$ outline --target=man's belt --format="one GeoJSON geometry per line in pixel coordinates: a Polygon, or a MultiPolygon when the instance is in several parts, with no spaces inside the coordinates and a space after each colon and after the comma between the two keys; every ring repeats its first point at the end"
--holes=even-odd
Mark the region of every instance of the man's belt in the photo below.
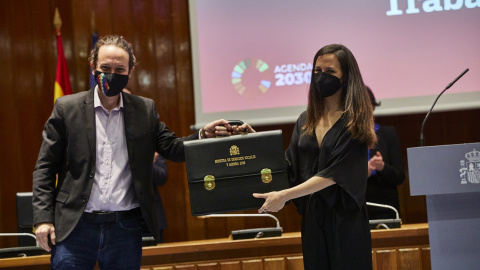
{"type": "Polygon", "coordinates": [[[141,217],[141,212],[139,207],[133,209],[125,211],[93,211],[92,213],[86,212],[84,212],[82,216],[82,220],[92,222],[99,223],[112,222],[116,222],[124,220],[133,217],[141,217]]]}

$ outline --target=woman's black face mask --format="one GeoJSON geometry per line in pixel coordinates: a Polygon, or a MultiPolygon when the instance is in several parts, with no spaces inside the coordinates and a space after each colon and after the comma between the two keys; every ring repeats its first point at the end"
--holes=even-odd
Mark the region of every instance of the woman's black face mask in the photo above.
{"type": "Polygon", "coordinates": [[[341,82],[339,78],[333,75],[327,73],[321,72],[314,74],[314,84],[316,89],[320,96],[324,97],[328,97],[333,95],[339,90],[341,86],[341,82]]]}

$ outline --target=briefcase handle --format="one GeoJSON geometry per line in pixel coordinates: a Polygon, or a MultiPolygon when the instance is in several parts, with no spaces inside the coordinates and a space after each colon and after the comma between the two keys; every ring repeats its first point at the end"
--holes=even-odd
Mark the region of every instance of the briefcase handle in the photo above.
{"type": "Polygon", "coordinates": [[[227,120],[231,126],[236,126],[234,125],[239,126],[240,126],[244,124],[244,122],[240,120],[227,120]]]}
{"type": "MultiPolygon", "coordinates": [[[[240,126],[244,124],[244,122],[240,120],[227,120],[231,126],[240,126]]],[[[248,129],[246,132],[242,132],[242,134],[248,133],[248,129]]],[[[223,136],[217,136],[219,135],[215,136],[218,138],[221,137],[225,137],[223,136]]],[[[223,126],[225,125],[220,125],[223,126]]]]}

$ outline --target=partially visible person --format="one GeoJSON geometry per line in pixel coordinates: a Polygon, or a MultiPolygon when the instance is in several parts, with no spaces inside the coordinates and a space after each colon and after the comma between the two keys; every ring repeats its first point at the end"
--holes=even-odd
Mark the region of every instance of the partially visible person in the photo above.
{"type": "Polygon", "coordinates": [[[254,194],[255,197],[267,199],[258,212],[276,212],[283,208],[287,201],[292,199],[302,217],[302,245],[304,266],[307,270],[330,269],[372,269],[371,240],[365,197],[367,181],[367,152],[376,142],[376,136],[374,132],[373,111],[358,65],[351,51],[343,45],[331,44],[320,49],[315,55],[308,97],[307,110],[301,114],[295,125],[289,146],[286,152],[286,157],[291,188],[279,191],[262,194],[254,194]]]}
{"type": "Polygon", "coordinates": [[[168,176],[167,166],[166,159],[164,158],[156,152],[155,153],[153,163],[152,178],[154,193],[154,200],[156,211],[158,224],[159,238],[157,243],[164,243],[164,231],[167,227],[167,220],[165,214],[161,196],[159,192],[157,187],[163,186],[166,183],[168,176]]]}
{"type": "MultiPolygon", "coordinates": [[[[405,178],[402,155],[400,144],[395,127],[376,124],[375,122],[374,127],[378,140],[377,145],[369,151],[368,172],[368,176],[366,198],[367,202],[388,205],[393,207],[400,212],[397,186],[401,184],[405,178]]],[[[368,206],[369,219],[391,219],[396,218],[396,214],[392,209],[375,206],[368,206]]],[[[371,104],[374,109],[381,104],[376,101],[374,94],[367,85],[367,90],[370,98],[371,104]]]]}
{"type": "MultiPolygon", "coordinates": [[[[154,202],[156,210],[158,226],[159,238],[157,243],[164,243],[164,231],[167,227],[167,221],[164,210],[162,199],[160,193],[157,188],[158,187],[162,186],[167,182],[168,174],[166,159],[160,155],[156,151],[153,158],[152,177],[154,196],[154,202]]],[[[123,93],[133,94],[132,90],[128,86],[123,89],[123,93]]]]}
{"type": "Polygon", "coordinates": [[[33,175],[33,222],[40,247],[51,252],[51,269],[93,269],[97,261],[100,269],[140,269],[142,253],[142,223],[157,240],[159,239],[152,186],[152,162],[155,151],[170,160],[178,162],[185,161],[183,142],[200,138],[239,134],[245,129],[252,129],[248,124],[233,128],[226,120],[221,119],[208,123],[200,131],[185,137],[178,137],[160,120],[153,100],[122,92],[135,68],[136,61],[131,44],[122,37],[113,35],[100,38],[91,52],[89,59],[97,85],[89,90],[66,96],[57,99],[52,113],[45,125],[42,135],[43,140],[33,175]],[[58,183],[54,180],[58,173],[58,183]]]}

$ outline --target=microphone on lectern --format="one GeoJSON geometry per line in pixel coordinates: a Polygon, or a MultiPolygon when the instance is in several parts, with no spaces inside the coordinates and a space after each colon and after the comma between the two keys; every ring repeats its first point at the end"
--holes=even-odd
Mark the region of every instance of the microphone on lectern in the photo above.
{"type": "Polygon", "coordinates": [[[430,113],[432,112],[433,108],[441,95],[452,86],[456,82],[467,72],[469,71],[469,68],[466,68],[463,72],[450,83],[449,83],[443,91],[438,95],[433,104],[431,108],[427,114],[423,122],[421,127],[420,138],[420,146],[424,146],[424,139],[423,130],[425,123],[428,118],[430,113]]]}

